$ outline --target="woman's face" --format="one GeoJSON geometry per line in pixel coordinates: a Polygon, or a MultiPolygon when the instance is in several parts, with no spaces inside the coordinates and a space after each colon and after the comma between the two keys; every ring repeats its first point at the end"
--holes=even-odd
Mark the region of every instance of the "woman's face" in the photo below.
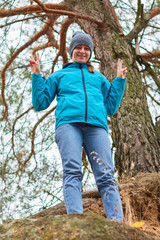
{"type": "Polygon", "coordinates": [[[84,45],[79,45],[75,47],[72,54],[72,61],[74,62],[78,62],[87,63],[87,62],[90,57],[90,48],[88,46],[84,45]]]}

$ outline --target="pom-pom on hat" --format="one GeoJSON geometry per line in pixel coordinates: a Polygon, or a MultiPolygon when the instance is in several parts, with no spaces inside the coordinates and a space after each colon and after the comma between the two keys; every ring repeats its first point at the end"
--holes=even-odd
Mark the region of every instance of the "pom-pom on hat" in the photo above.
{"type": "Polygon", "coordinates": [[[69,48],[69,53],[72,58],[72,54],[75,47],[79,45],[85,45],[89,47],[90,49],[90,59],[92,54],[93,48],[93,44],[92,39],[90,35],[79,31],[77,31],[73,34],[72,38],[69,48]]]}

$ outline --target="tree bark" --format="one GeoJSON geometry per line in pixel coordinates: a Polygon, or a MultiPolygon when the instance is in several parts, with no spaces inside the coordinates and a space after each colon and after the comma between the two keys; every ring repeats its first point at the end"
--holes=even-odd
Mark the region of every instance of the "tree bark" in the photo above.
{"type": "Polygon", "coordinates": [[[97,20],[102,22],[107,26],[109,30],[105,30],[99,27],[95,24],[84,20],[78,20],[78,24],[82,27],[83,30],[91,35],[93,39],[96,58],[100,60],[100,69],[110,82],[116,77],[116,63],[119,58],[123,59],[124,65],[128,68],[127,78],[127,82],[124,96],[118,111],[111,119],[111,126],[113,142],[113,146],[116,148],[115,161],[115,166],[118,171],[119,177],[134,176],[141,172],[158,172],[160,168],[160,161],[159,157],[160,153],[160,146],[155,128],[149,110],[141,76],[136,63],[136,54],[134,49],[122,33],[119,23],[112,6],[109,1],[105,0],[106,1],[92,0],[87,2],[84,0],[79,1],[77,0],[64,0],[70,10],[79,13],[90,16],[94,16],[97,20]]]}

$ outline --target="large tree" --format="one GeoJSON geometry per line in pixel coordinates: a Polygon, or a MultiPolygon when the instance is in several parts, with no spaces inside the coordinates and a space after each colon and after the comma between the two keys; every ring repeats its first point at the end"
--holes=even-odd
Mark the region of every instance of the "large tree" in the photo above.
{"type": "MultiPolygon", "coordinates": [[[[116,62],[118,58],[122,58],[128,70],[126,92],[120,108],[115,117],[111,118],[111,125],[113,141],[116,151],[115,162],[120,176],[136,175],[139,172],[151,172],[158,171],[160,166],[160,160],[159,156],[160,152],[160,147],[154,125],[149,110],[141,72],[142,68],[137,66],[138,64],[145,65],[143,70],[153,71],[152,78],[154,74],[154,72],[152,68],[143,58],[132,43],[132,40],[138,38],[139,34],[146,29],[149,24],[149,21],[160,12],[160,8],[156,5],[144,13],[142,1],[138,1],[138,6],[137,13],[133,29],[125,35],[114,10],[113,6],[110,1],[106,0],[102,1],[89,1],[86,6],[86,1],[65,1],[66,3],[70,10],[79,13],[89,16],[94,16],[98,21],[103,23],[102,27],[89,21],[78,19],[82,28],[93,36],[96,58],[100,60],[100,69],[109,80],[112,80],[116,74],[116,62]]],[[[160,80],[156,74],[154,79],[157,87],[160,91],[160,80]]],[[[156,52],[152,52],[151,56],[155,57],[156,52]]]]}
{"type": "MultiPolygon", "coordinates": [[[[28,62],[30,55],[39,51],[41,56],[42,70],[46,78],[52,72],[62,67],[62,63],[69,62],[68,46],[72,33],[75,29],[82,29],[93,37],[95,58],[93,62],[107,78],[111,82],[116,75],[116,63],[118,58],[122,58],[128,70],[125,94],[117,114],[109,119],[113,142],[112,146],[114,155],[115,165],[119,177],[134,176],[140,172],[158,172],[160,167],[160,138],[157,130],[159,125],[159,117],[158,113],[160,84],[159,74],[160,60],[159,39],[158,35],[160,30],[159,26],[160,2],[155,0],[142,4],[140,0],[134,1],[110,0],[93,0],[87,1],[67,0],[63,2],[54,4],[49,1],[26,1],[26,6],[17,0],[3,0],[0,5],[1,31],[1,54],[0,58],[1,74],[1,146],[0,153],[2,158],[1,165],[2,196],[1,207],[3,213],[4,199],[12,199],[16,192],[19,192],[19,201],[23,196],[28,196],[32,190],[35,196],[42,200],[41,206],[48,207],[55,199],[59,200],[61,188],[59,181],[61,177],[61,172],[55,162],[52,151],[54,143],[53,129],[54,121],[53,113],[56,106],[55,102],[45,111],[41,113],[35,113],[31,103],[31,74],[28,62]],[[48,151],[52,154],[49,160],[48,151]],[[49,200],[45,199],[50,196],[49,200]]],[[[88,168],[87,164],[84,160],[84,172],[88,168]]],[[[31,203],[27,203],[26,207],[31,208],[31,203]]],[[[84,184],[88,176],[85,177],[84,184]]]]}

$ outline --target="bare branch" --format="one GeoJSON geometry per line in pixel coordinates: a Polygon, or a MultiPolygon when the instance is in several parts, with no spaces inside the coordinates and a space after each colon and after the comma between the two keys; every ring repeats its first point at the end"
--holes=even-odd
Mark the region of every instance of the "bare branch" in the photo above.
{"type": "Polygon", "coordinates": [[[43,14],[45,15],[39,14],[36,15],[32,17],[25,18],[17,20],[7,23],[3,25],[0,25],[0,28],[2,28],[16,23],[21,22],[27,21],[31,19],[40,18],[42,18],[47,16],[50,14],[43,14]]]}
{"type": "Polygon", "coordinates": [[[158,7],[153,8],[149,13],[145,14],[145,17],[143,12],[142,14],[142,8],[141,11],[141,16],[138,18],[137,16],[136,20],[135,25],[131,32],[126,36],[127,41],[130,42],[132,41],[132,39],[136,38],[138,35],[142,30],[142,29],[146,28],[148,24],[151,19],[152,18],[157,15],[160,14],[160,8],[158,7]]]}
{"type": "Polygon", "coordinates": [[[59,35],[60,33],[60,44],[58,45],[54,37],[52,29],[48,30],[47,33],[48,39],[48,43],[35,47],[32,52],[34,56],[37,51],[48,47],[55,47],[59,50],[53,62],[52,71],[53,72],[55,65],[58,60],[58,57],[61,56],[63,57],[63,63],[69,62],[68,61],[67,53],[66,42],[66,35],[68,28],[73,22],[69,17],[62,22],[61,29],[59,35]]]}
{"type": "Polygon", "coordinates": [[[137,60],[139,63],[144,65],[145,67],[145,71],[147,71],[153,79],[154,80],[156,85],[157,85],[157,86],[160,91],[160,80],[154,70],[153,70],[148,62],[149,61],[144,60],[146,59],[140,56],[137,56],[137,60]]]}
{"type": "Polygon", "coordinates": [[[51,73],[53,73],[54,69],[55,66],[57,62],[60,55],[60,52],[58,52],[54,60],[53,61],[51,73]]]}
{"type": "Polygon", "coordinates": [[[59,47],[59,46],[55,39],[54,35],[53,34],[53,26],[55,23],[57,19],[57,16],[52,17],[50,16],[48,20],[46,22],[47,25],[48,23],[49,27],[46,33],[48,40],[48,42],[44,44],[38,46],[33,49],[32,52],[32,53],[35,58],[35,53],[40,50],[50,47],[55,47],[57,50],[59,47]]]}
{"type": "Polygon", "coordinates": [[[160,50],[154,50],[154,51],[141,54],[141,55],[147,62],[151,62],[156,64],[160,64],[160,60],[157,59],[160,58],[160,50]]]}
{"type": "MultiPolygon", "coordinates": [[[[0,10],[0,18],[13,16],[16,15],[22,15],[20,14],[24,15],[28,14],[37,13],[43,12],[41,7],[38,5],[31,5],[27,6],[18,8],[4,10],[0,10]]],[[[66,10],[67,8],[65,4],[61,4],[61,3],[59,4],[45,4],[46,7],[50,9],[57,9],[66,10]]]]}
{"type": "Polygon", "coordinates": [[[90,21],[96,24],[106,30],[109,30],[107,26],[102,22],[101,22],[90,16],[88,16],[84,15],[69,11],[63,10],[56,10],[50,9],[47,7],[46,6],[46,5],[42,3],[38,0],[34,0],[42,9],[45,13],[50,13],[62,15],[68,15],[70,17],[74,17],[76,18],[85,20],[90,21]]]}
{"type": "Polygon", "coordinates": [[[14,145],[15,147],[14,141],[15,131],[15,127],[17,120],[24,116],[26,114],[31,110],[33,109],[33,106],[31,107],[27,110],[17,117],[15,119],[13,123],[12,130],[12,140],[11,138],[12,146],[13,154],[17,160],[19,164],[21,164],[19,159],[14,150],[14,145]]]}
{"type": "Polygon", "coordinates": [[[123,31],[118,18],[116,14],[113,6],[109,0],[106,0],[105,2],[105,6],[106,10],[110,10],[113,17],[115,21],[117,26],[118,26],[120,33],[123,34],[123,31]]]}
{"type": "Polygon", "coordinates": [[[22,46],[14,52],[13,53],[11,57],[6,63],[2,69],[1,74],[2,83],[1,88],[1,93],[2,103],[4,106],[3,119],[7,120],[8,116],[8,105],[6,101],[4,92],[5,90],[5,75],[7,70],[13,62],[14,60],[19,54],[20,53],[34,42],[43,35],[46,34],[46,33],[50,27],[49,23],[50,23],[51,20],[47,20],[43,28],[37,33],[27,42],[22,46]]]}
{"type": "Polygon", "coordinates": [[[138,35],[148,24],[149,20],[144,19],[140,19],[135,25],[131,32],[126,36],[126,40],[129,42],[133,41],[131,40],[133,39],[137,37],[138,37],[138,35]]]}
{"type": "Polygon", "coordinates": [[[65,19],[62,23],[61,28],[59,35],[60,33],[60,41],[59,50],[53,62],[52,67],[52,73],[53,73],[56,62],[57,63],[59,56],[62,56],[63,58],[63,63],[69,62],[68,61],[67,53],[66,44],[66,34],[69,27],[73,22],[70,18],[65,19]]]}
{"type": "Polygon", "coordinates": [[[155,51],[157,50],[155,50],[150,53],[151,52],[149,52],[141,54],[141,56],[143,56],[146,60],[157,57],[158,58],[160,58],[160,50],[155,51]]]}
{"type": "Polygon", "coordinates": [[[145,90],[147,94],[152,100],[153,101],[158,105],[160,106],[160,102],[159,102],[150,94],[148,90],[148,86],[144,86],[145,90]]]}
{"type": "Polygon", "coordinates": [[[16,15],[25,14],[29,14],[37,12],[41,12],[43,11],[46,13],[50,13],[60,15],[67,15],[70,17],[74,17],[85,20],[90,21],[107,30],[108,30],[108,28],[104,23],[99,21],[92,17],[76,13],[70,11],[66,11],[67,7],[66,5],[62,4],[42,4],[40,1],[36,0],[34,1],[39,5],[32,5],[25,7],[9,10],[1,10],[0,13],[0,18],[5,17],[16,15]]]}
{"type": "Polygon", "coordinates": [[[35,125],[32,130],[31,143],[31,150],[30,154],[26,160],[25,160],[23,164],[20,164],[18,169],[17,172],[18,174],[18,172],[23,170],[23,169],[26,165],[29,160],[31,159],[32,155],[34,155],[34,143],[36,130],[39,124],[52,112],[56,109],[56,106],[54,106],[54,107],[41,117],[37,123],[35,125]]]}
{"type": "Polygon", "coordinates": [[[60,33],[60,46],[59,53],[63,58],[63,63],[69,62],[68,61],[67,55],[66,42],[66,37],[67,31],[69,27],[73,22],[74,21],[68,18],[66,19],[62,22],[60,33]]]}
{"type": "Polygon", "coordinates": [[[160,7],[156,7],[148,13],[146,17],[146,19],[150,20],[151,19],[159,14],[160,14],[160,7]]]}

